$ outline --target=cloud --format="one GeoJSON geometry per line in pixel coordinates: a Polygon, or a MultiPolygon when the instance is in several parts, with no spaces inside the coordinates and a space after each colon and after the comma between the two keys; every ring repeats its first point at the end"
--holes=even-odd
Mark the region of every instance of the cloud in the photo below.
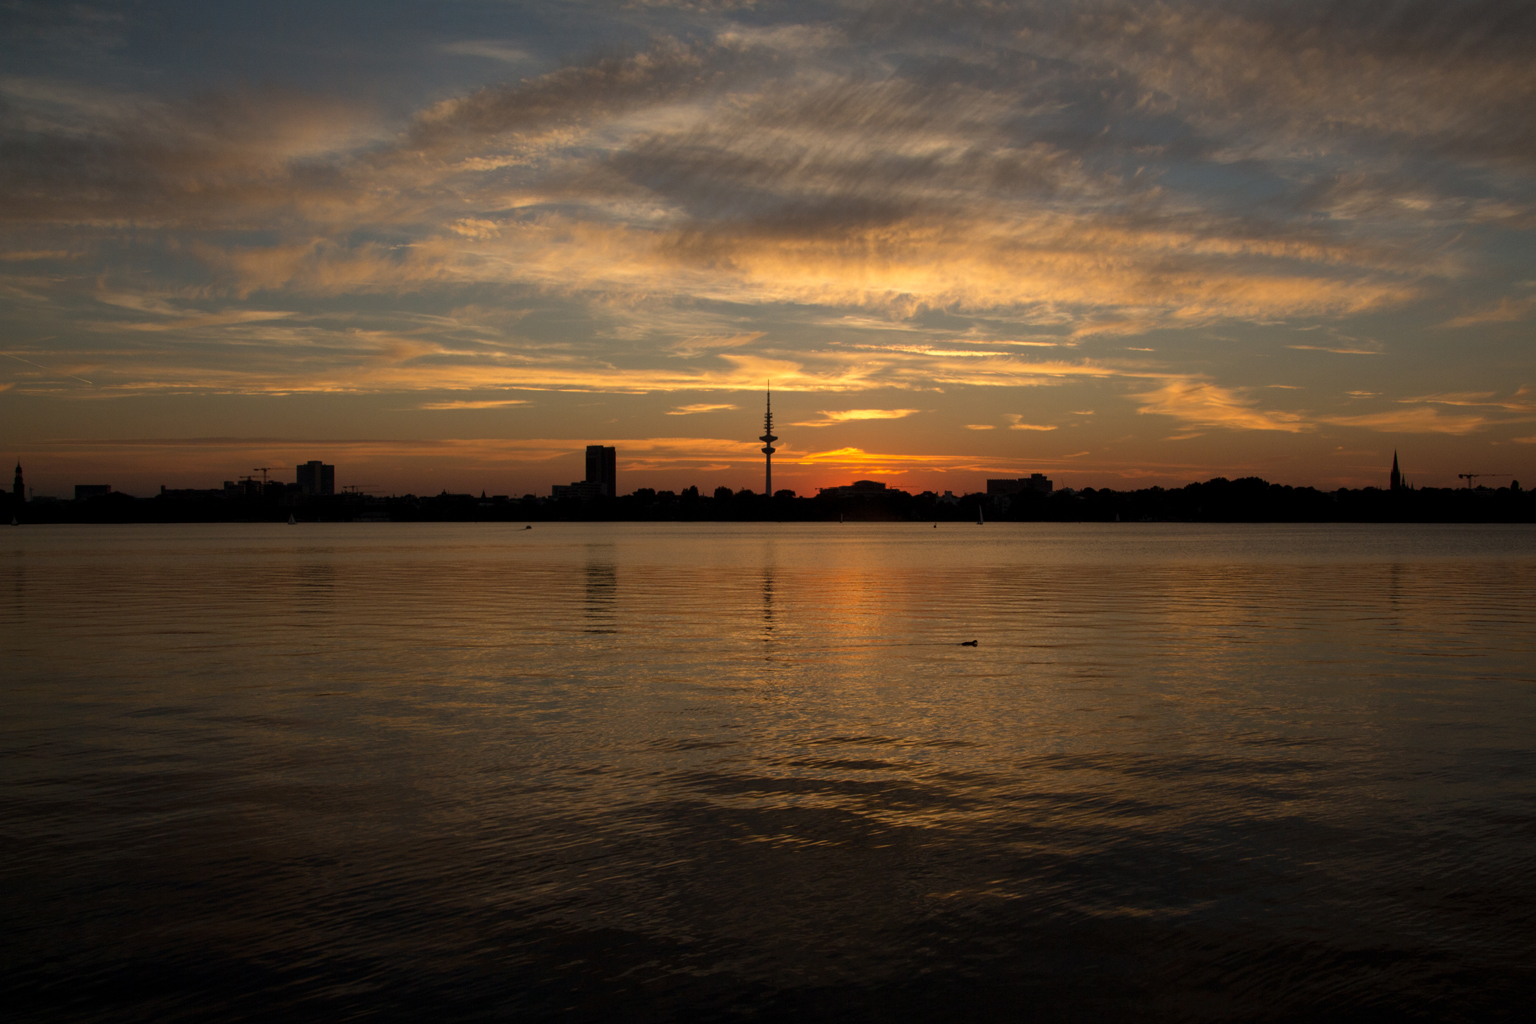
{"type": "Polygon", "coordinates": [[[736,348],[756,342],[766,334],[762,330],[725,335],[697,335],[674,342],[667,346],[672,353],[687,357],[729,349],[736,348]]]}
{"type": "Polygon", "coordinates": [[[791,426],[816,428],[832,426],[852,421],[899,419],[916,414],[922,410],[910,409],[855,409],[839,411],[821,411],[817,414],[822,418],[818,420],[796,422],[791,426]]]}
{"type": "Polygon", "coordinates": [[[1366,355],[1381,355],[1383,350],[1379,348],[1332,346],[1323,346],[1292,344],[1285,346],[1290,349],[1304,351],[1319,351],[1337,354],[1366,355]]]}
{"type": "Polygon", "coordinates": [[[1508,323],[1526,319],[1536,312],[1536,295],[1521,299],[1505,297],[1495,306],[1476,311],[1444,322],[1439,326],[1447,328],[1454,328],[1493,323],[1508,323]]]}
{"type": "Polygon", "coordinates": [[[1023,422],[1023,417],[1019,414],[1006,414],[1006,418],[1011,421],[1010,430],[1040,431],[1051,431],[1058,428],[1054,425],[1042,425],[1023,422]]]}
{"type": "Polygon", "coordinates": [[[641,52],[600,57],[590,62],[570,65],[511,86],[489,86],[464,96],[444,100],[417,115],[400,149],[402,153],[429,153],[441,157],[475,151],[487,138],[510,137],[518,141],[537,140],[552,133],[567,133],[571,128],[606,121],[638,108],[679,101],[723,86],[730,79],[751,72],[753,51],[750,47],[712,45],[703,41],[687,42],[661,36],[641,52]]]}
{"type": "MultiPolygon", "coordinates": [[[[1172,416],[1185,428],[1303,432],[1344,420],[1264,408],[1256,390],[1208,381],[1213,351],[1234,360],[1222,379],[1244,379],[1246,354],[1201,332],[1220,324],[1321,328],[1305,351],[1377,355],[1381,348],[1332,330],[1352,318],[1445,297],[1536,218],[1527,183],[1536,161],[1528,4],[1381,11],[1266,4],[908,5],[877,2],[854,10],[831,6],[798,25],[792,9],[755,7],[746,26],[687,5],[659,16],[640,4],[623,12],[641,46],[553,66],[548,38],[448,41],[437,52],[554,70],[445,95],[439,82],[400,85],[416,109],[271,88],[179,96],[12,74],[0,82],[0,207],[10,252],[63,262],[0,283],[69,327],[66,361],[111,394],[465,391],[527,387],[605,392],[775,389],[828,392],[1131,384],[1140,412],[1172,416]],[[1157,333],[1155,348],[1111,343],[1157,333]],[[1070,358],[1114,347],[1120,359],[1070,358]],[[1064,358],[1029,358],[1049,346],[1064,358]]],[[[1525,407],[1472,399],[1471,381],[1403,387],[1469,389],[1407,402],[1478,407],[1491,421],[1525,407]]],[[[1515,321],[1530,315],[1531,299],[1510,299],[1446,322],[1452,328],[1515,321]]],[[[1377,413],[1353,424],[1376,430],[1407,421],[1455,434],[1472,420],[1377,413]]],[[[823,412],[805,428],[915,413],[907,409],[823,412]]],[[[17,392],[58,385],[28,376],[17,392]]]]}
{"type": "Polygon", "coordinates": [[[493,400],[458,400],[424,403],[415,407],[422,410],[452,410],[500,408],[528,404],[527,400],[519,399],[497,399],[493,400]]]}
{"type": "Polygon", "coordinates": [[[667,415],[690,415],[722,410],[734,410],[740,407],[733,404],[692,404],[690,405],[678,406],[667,412],[667,415]]]}
{"type": "Polygon", "coordinates": [[[52,250],[22,250],[0,251],[0,262],[17,262],[54,261],[74,259],[87,255],[84,251],[72,251],[65,249],[54,249],[52,250]]]}
{"type": "Polygon", "coordinates": [[[1515,3],[1496,3],[1453,9],[1407,8],[1390,12],[1362,5],[1340,15],[1337,8],[1308,4],[1217,7],[1168,3],[1143,7],[1134,15],[1110,5],[1078,23],[1081,46],[1104,45],[1106,58],[1131,74],[1146,104],[1175,103],[1208,134],[1227,138],[1242,151],[1311,145],[1342,148],[1354,137],[1409,154],[1415,147],[1465,157],[1530,163],[1535,148],[1532,127],[1518,112],[1532,97],[1533,84],[1522,54],[1533,33],[1531,11],[1515,3]]]}
{"type": "Polygon", "coordinates": [[[829,451],[810,453],[793,460],[795,465],[837,468],[870,475],[898,475],[914,469],[970,469],[978,467],[978,460],[969,457],[938,455],[871,453],[857,447],[846,447],[829,451]]]}
{"type": "Polygon", "coordinates": [[[994,425],[990,424],[966,424],[965,427],[970,430],[990,430],[995,429],[994,425]]]}
{"type": "Polygon", "coordinates": [[[1500,397],[1494,391],[1472,392],[1434,393],[1401,399],[1404,403],[1424,403],[1455,406],[1497,408],[1519,413],[1536,413],[1536,394],[1529,385],[1522,385],[1512,394],[1507,397],[1500,397]]]}
{"type": "Polygon", "coordinates": [[[1428,407],[1416,407],[1357,416],[1319,416],[1318,422],[1344,426],[1361,427],[1381,432],[1398,433],[1431,433],[1461,436],[1472,433],[1489,425],[1493,421],[1482,415],[1449,415],[1428,407]]]}
{"type": "Polygon", "coordinates": [[[177,331],[284,319],[296,315],[290,311],[258,310],[228,310],[220,312],[200,315],[191,312],[175,319],[163,321],[133,322],[117,321],[104,328],[110,330],[125,330],[149,332],[177,331]]]}
{"type": "Polygon", "coordinates": [[[1188,377],[1171,379],[1155,389],[1133,395],[1139,406],[1139,413],[1171,416],[1193,426],[1245,430],[1259,430],[1297,433],[1312,429],[1312,425],[1297,413],[1263,411],[1258,409],[1237,390],[1222,387],[1208,381],[1188,377]]]}
{"type": "MultiPolygon", "coordinates": [[[[1005,127],[1022,112],[996,88],[905,78],[839,78],[776,66],[746,36],[712,43],[660,39],[640,53],[604,58],[443,101],[420,113],[405,133],[382,149],[365,130],[366,147],[337,155],[325,176],[286,162],[307,151],[291,145],[251,162],[243,142],[199,131],[201,114],[186,112],[132,127],[170,155],[180,138],[197,137],[204,149],[165,162],[191,161],[185,181],[157,165],[159,214],[182,221],[296,214],[311,233],[265,247],[204,245],[201,251],[241,295],[280,287],[320,295],[391,292],[516,279],[544,288],[674,295],[735,302],[794,302],[873,309],[1054,307],[1134,307],[1134,317],[1095,311],[1075,324],[1076,335],[1147,330],[1160,322],[1340,313],[1402,303],[1415,293],[1411,284],[1380,276],[1402,269],[1401,249],[1366,245],[1298,227],[1266,236],[1233,219],[1173,208],[1085,163],[1083,154],[1038,139],[1020,142],[1005,127]],[[360,223],[398,225],[411,240],[406,246],[347,240],[348,229],[360,223]]],[[[290,97],[254,97],[240,113],[256,125],[309,124],[316,118],[290,97]]],[[[67,161],[48,168],[66,193],[79,165],[67,161]]],[[[82,194],[102,195],[104,182],[80,182],[82,194]]]]}
{"type": "Polygon", "coordinates": [[[524,63],[533,59],[529,52],[505,40],[463,40],[440,44],[438,50],[444,53],[454,55],[476,56],[507,63],[524,63]]]}

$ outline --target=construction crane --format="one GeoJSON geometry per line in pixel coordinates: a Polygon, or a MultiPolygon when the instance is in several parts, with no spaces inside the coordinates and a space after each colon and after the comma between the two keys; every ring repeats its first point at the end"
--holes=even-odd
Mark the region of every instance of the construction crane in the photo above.
{"type": "Polygon", "coordinates": [[[1505,473],[1464,473],[1458,474],[1458,478],[1467,480],[1467,490],[1473,489],[1473,485],[1476,478],[1483,476],[1489,476],[1502,477],[1510,474],[1505,473]]]}

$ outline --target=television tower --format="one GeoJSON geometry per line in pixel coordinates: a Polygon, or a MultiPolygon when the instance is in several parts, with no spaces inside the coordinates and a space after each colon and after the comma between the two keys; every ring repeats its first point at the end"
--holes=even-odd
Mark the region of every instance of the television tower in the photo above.
{"type": "Polygon", "coordinates": [[[760,439],[766,446],[760,450],[765,454],[765,484],[766,494],[770,499],[773,495],[772,482],[772,455],[776,450],[772,443],[779,439],[772,434],[773,420],[771,409],[771,383],[766,394],[765,433],[760,439]]]}

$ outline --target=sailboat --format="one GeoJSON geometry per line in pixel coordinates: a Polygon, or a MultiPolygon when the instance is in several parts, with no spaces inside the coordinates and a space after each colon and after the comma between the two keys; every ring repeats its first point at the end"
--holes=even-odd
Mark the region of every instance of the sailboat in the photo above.
{"type": "Polygon", "coordinates": [[[982,507],[978,504],[978,512],[977,525],[985,525],[984,520],[982,507]]]}
{"type": "Polygon", "coordinates": [[[293,514],[290,514],[288,521],[288,525],[296,525],[296,521],[293,514]]]}

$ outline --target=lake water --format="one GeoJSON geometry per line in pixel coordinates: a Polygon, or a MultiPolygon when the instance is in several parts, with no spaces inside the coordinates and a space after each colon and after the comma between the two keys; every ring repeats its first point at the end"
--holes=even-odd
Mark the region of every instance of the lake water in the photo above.
{"type": "Polygon", "coordinates": [[[758,1020],[1482,1020],[1516,1016],[1536,987],[1536,528],[1525,526],[1207,526],[1155,524],[463,524],[16,527],[0,536],[4,720],[1,742],[5,1000],[11,1019],[758,1020]]]}

